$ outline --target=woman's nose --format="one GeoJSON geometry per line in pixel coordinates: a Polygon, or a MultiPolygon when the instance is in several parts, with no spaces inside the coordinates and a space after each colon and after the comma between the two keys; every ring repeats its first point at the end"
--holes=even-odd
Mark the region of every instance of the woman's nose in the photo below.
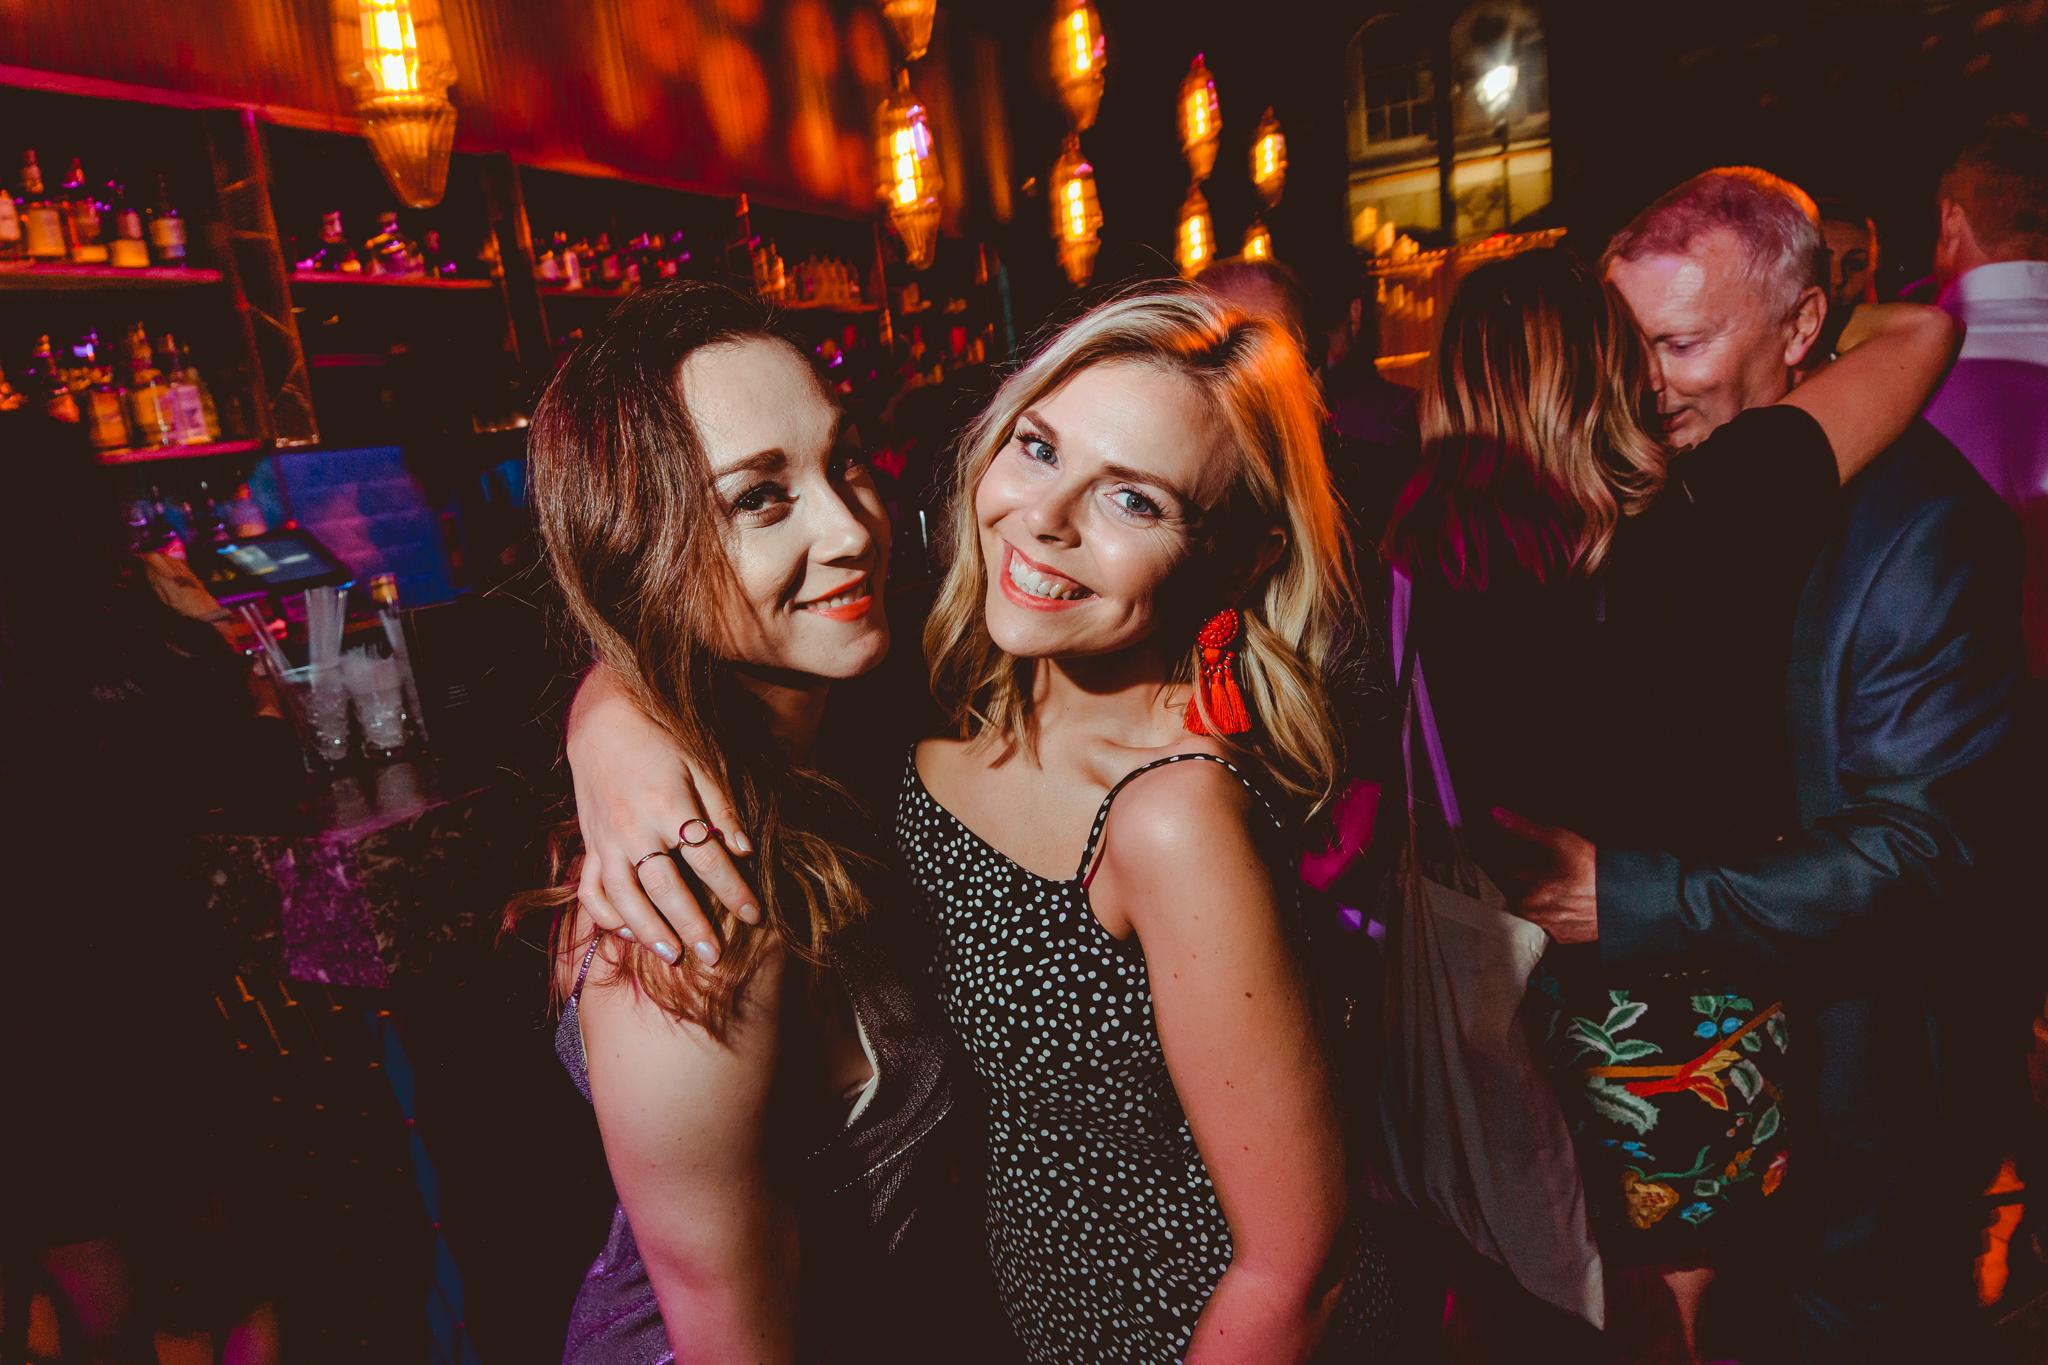
{"type": "Polygon", "coordinates": [[[1075,539],[1076,503],[1079,489],[1063,479],[1034,490],[1033,495],[1022,510],[1025,527],[1041,543],[1070,544],[1075,539]]]}

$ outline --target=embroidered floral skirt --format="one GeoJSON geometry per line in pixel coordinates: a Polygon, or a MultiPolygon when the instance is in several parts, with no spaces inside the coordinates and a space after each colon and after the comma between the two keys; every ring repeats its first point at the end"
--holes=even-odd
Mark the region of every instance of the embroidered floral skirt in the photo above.
{"type": "Polygon", "coordinates": [[[1787,1026],[1780,1004],[1696,975],[1618,989],[1567,957],[1539,969],[1535,984],[1550,1006],[1547,1055],[1579,1152],[1590,1217],[1607,1256],[1634,1264],[1687,1265],[1709,1258],[1730,1239],[1752,1236],[1770,1215],[1789,1162],[1782,1087],[1786,1068],[1787,1026]]]}

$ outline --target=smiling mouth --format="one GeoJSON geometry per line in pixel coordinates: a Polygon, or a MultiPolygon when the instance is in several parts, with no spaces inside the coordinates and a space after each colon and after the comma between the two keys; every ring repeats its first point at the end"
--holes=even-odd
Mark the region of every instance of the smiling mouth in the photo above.
{"type": "Polygon", "coordinates": [[[869,576],[864,574],[830,595],[797,604],[797,609],[837,620],[851,620],[865,614],[874,602],[869,576]]]}
{"type": "Polygon", "coordinates": [[[1041,609],[1065,606],[1095,597],[1096,593],[1078,583],[1035,564],[1005,543],[1005,559],[1001,580],[1005,595],[1025,605],[1041,609]]]}

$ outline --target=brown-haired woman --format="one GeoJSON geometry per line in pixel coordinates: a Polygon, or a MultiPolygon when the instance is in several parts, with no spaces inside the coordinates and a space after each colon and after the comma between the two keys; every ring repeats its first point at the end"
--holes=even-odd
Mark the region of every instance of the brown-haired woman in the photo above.
{"type": "MultiPolygon", "coordinates": [[[[831,684],[872,669],[889,647],[883,600],[887,522],[844,419],[799,351],[774,335],[757,305],[722,287],[671,283],[629,298],[559,372],[537,410],[531,441],[532,493],[547,561],[572,620],[603,667],[661,727],[718,772],[753,837],[755,889],[721,914],[722,959],[665,965],[598,932],[568,886],[528,900],[557,910],[552,936],[562,1061],[594,1106],[620,1202],[608,1241],[577,1297],[564,1360],[599,1365],[678,1358],[765,1361],[911,1358],[956,1334],[953,1316],[889,1298],[932,1283],[961,1258],[938,1234],[946,1200],[932,1188],[953,1096],[945,1048],[868,911],[893,895],[873,850],[881,843],[845,790],[814,766],[819,726],[831,684]]],[[[674,853],[719,839],[708,822],[694,821],[646,851],[641,876],[681,878],[674,853]]]]}
{"type": "MultiPolygon", "coordinates": [[[[1424,464],[1398,502],[1384,550],[1414,584],[1412,631],[1461,807],[1510,811],[1616,843],[1681,849],[1765,842],[1796,826],[1782,700],[1796,601],[1839,486],[1906,430],[1947,364],[1955,332],[1935,309],[1860,309],[1842,357],[1776,405],[1747,411],[1674,460],[1659,440],[1657,363],[1619,296],[1569,251],[1548,248],[1478,268],[1455,294],[1420,398],[1424,464]]],[[[1608,980],[1592,944],[1554,948],[1536,982],[1553,1004],[1553,1065],[1578,1134],[1589,1207],[1608,1263],[1609,1325],[1620,1360],[1696,1360],[1697,1307],[1718,1262],[1758,1245],[1798,1134],[1780,1109],[1788,1032],[1772,981],[1736,980],[1703,961],[1700,974],[1662,982],[1608,980]]],[[[1480,838],[1481,861],[1512,862],[1513,849],[1480,838]]]]}

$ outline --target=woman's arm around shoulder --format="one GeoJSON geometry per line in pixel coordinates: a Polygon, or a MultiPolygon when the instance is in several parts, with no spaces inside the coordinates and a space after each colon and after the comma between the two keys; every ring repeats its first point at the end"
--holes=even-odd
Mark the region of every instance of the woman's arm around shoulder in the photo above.
{"type": "MultiPolygon", "coordinates": [[[[779,952],[766,954],[743,988],[722,1041],[656,1006],[627,980],[612,982],[598,966],[580,998],[579,1011],[593,1100],[610,1169],[678,1358],[760,1362],[792,1362],[796,1356],[799,1255],[794,1204],[768,1153],[771,1104],[783,1034],[783,961],[779,952]]],[[[608,942],[608,952],[633,951],[608,942]]]]}
{"type": "Polygon", "coordinates": [[[1908,304],[1877,304],[1858,307],[1843,332],[1839,357],[1800,384],[1782,402],[1804,409],[1820,424],[1834,452],[1839,477],[1845,484],[1904,434],[1938,387],[1961,345],[1962,331],[1955,319],[1937,307],[1908,304]]]}
{"type": "Polygon", "coordinates": [[[1144,953],[1165,1061],[1229,1226],[1234,1258],[1199,1319],[1187,1359],[1193,1365],[1230,1361],[1288,1362],[1305,1359],[1317,1345],[1340,1287],[1332,1274],[1347,1211],[1342,1143],[1309,1001],[1285,929],[1286,906],[1252,836],[1252,823],[1266,817],[1235,777],[1215,763],[1196,761],[1172,765],[1134,781],[1112,808],[1092,895],[1105,912],[1130,925],[1144,953]]]}

